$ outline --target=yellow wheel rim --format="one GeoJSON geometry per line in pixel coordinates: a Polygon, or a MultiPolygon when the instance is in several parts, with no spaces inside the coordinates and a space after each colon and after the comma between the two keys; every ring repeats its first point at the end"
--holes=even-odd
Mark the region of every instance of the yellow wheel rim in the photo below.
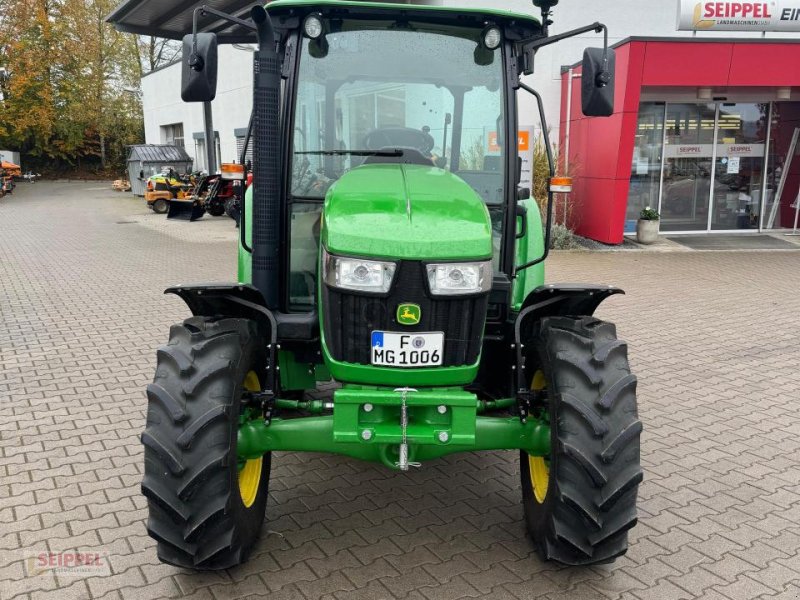
{"type": "Polygon", "coordinates": [[[549,469],[543,457],[535,457],[529,456],[528,458],[531,483],[534,492],[534,496],[538,503],[543,503],[547,495],[549,479],[549,469]]]}
{"type": "MultiPolygon", "coordinates": [[[[549,483],[549,466],[543,457],[528,456],[528,462],[531,484],[536,501],[541,504],[545,501],[547,494],[549,483]]],[[[531,389],[535,391],[539,391],[547,387],[546,380],[543,371],[538,370],[534,375],[531,385],[531,389]]]]}
{"type": "Polygon", "coordinates": [[[258,457],[260,458],[248,460],[243,468],[239,473],[239,489],[243,504],[248,508],[252,506],[257,496],[258,492],[261,475],[263,457],[258,457]]]}
{"type": "MultiPolygon", "coordinates": [[[[245,507],[250,508],[253,504],[258,494],[259,486],[261,477],[263,456],[258,458],[247,460],[243,468],[239,471],[238,480],[239,489],[242,501],[245,507]]],[[[244,383],[244,388],[248,391],[252,391],[256,392],[260,391],[260,383],[257,374],[253,371],[249,371],[246,376],[244,383]]]]}

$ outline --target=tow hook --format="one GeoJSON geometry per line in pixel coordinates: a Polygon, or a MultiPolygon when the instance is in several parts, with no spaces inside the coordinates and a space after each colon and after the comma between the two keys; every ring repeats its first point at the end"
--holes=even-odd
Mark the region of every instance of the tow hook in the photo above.
{"type": "Polygon", "coordinates": [[[394,389],[395,392],[401,393],[401,403],[400,420],[402,440],[399,446],[399,457],[395,465],[400,471],[408,471],[410,466],[416,467],[420,467],[422,463],[416,462],[409,462],[408,457],[407,431],[408,423],[407,395],[410,393],[415,393],[419,390],[412,388],[405,387],[394,389]]]}

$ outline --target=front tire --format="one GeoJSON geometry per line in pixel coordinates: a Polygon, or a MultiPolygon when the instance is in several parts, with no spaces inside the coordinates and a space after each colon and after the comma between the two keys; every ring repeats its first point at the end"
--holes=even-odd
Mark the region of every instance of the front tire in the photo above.
{"type": "Polygon", "coordinates": [[[245,562],[259,534],[266,507],[270,469],[270,454],[238,465],[236,447],[243,390],[259,391],[258,374],[264,365],[263,348],[254,322],[242,319],[214,319],[195,317],[171,328],[169,343],[157,351],[158,363],[154,382],[147,387],[148,402],[147,423],[141,439],[144,446],[145,464],[142,492],[148,499],[149,517],[146,530],[156,541],[160,561],[181,567],[202,570],[226,569],[245,562]]]}
{"type": "Polygon", "coordinates": [[[216,217],[222,216],[225,212],[225,205],[220,201],[215,200],[210,203],[207,207],[207,209],[210,215],[216,217]]]}
{"type": "Polygon", "coordinates": [[[526,369],[531,376],[532,388],[545,388],[548,403],[541,409],[551,422],[551,453],[549,457],[532,457],[521,451],[521,481],[526,525],[542,559],[573,565],[586,565],[610,562],[627,551],[627,531],[637,523],[636,501],[638,486],[642,480],[639,441],[642,425],[638,418],[636,400],[636,378],[630,372],[627,357],[627,345],[617,339],[614,325],[592,318],[549,317],[542,320],[534,350],[527,356],[526,369]]]}
{"type": "Polygon", "coordinates": [[[164,214],[168,211],[169,207],[169,202],[163,198],[159,198],[154,201],[151,205],[152,210],[157,214],[164,214]]]}

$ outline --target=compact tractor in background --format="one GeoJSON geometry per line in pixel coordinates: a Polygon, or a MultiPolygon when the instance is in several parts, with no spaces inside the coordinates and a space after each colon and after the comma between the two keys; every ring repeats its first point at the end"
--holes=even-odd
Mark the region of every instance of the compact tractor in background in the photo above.
{"type": "Polygon", "coordinates": [[[221,166],[221,172],[217,174],[199,176],[199,180],[189,194],[182,198],[172,199],[169,204],[167,218],[194,221],[202,217],[207,212],[214,217],[225,215],[231,203],[242,195],[242,188],[245,176],[244,164],[224,163],[221,166]]]}
{"type": "Polygon", "coordinates": [[[194,176],[187,174],[181,175],[174,173],[173,168],[166,168],[160,173],[149,177],[146,181],[144,198],[149,208],[158,214],[167,213],[170,203],[173,199],[182,200],[189,197],[196,184],[194,176]]]}
{"type": "MultiPolygon", "coordinates": [[[[540,96],[520,79],[533,71],[536,50],[566,37],[606,29],[598,23],[559,35],[547,35],[553,0],[533,0],[543,19],[491,8],[440,7],[343,0],[278,0],[252,9],[249,21],[223,14],[221,4],[195,9],[194,34],[184,37],[183,99],[208,102],[215,97],[218,39],[197,29],[229,19],[252,30],[255,39],[253,109],[253,185],[247,190],[240,228],[238,278],[235,282],[176,286],[166,291],[184,299],[194,316],[172,327],[168,344],[159,349],[155,379],[149,386],[142,489],[149,504],[148,529],[162,561],[192,569],[223,569],[246,561],[264,521],[273,451],[331,452],[400,470],[423,469],[428,461],[453,453],[505,449],[518,451],[525,525],[541,557],[578,566],[612,561],[627,550],[627,532],[636,522],[636,492],[641,479],[635,376],[630,373],[625,342],[617,339],[614,325],[592,316],[599,304],[622,290],[605,285],[545,283],[543,264],[548,252],[554,188],[565,183],[553,179],[544,224],[529,190],[520,188],[520,162],[517,154],[518,94],[540,96]],[[329,400],[315,400],[305,393],[332,379],[339,383],[329,400]]],[[[587,116],[609,116],[614,105],[614,52],[606,45],[584,52],[581,105],[587,116]]],[[[548,144],[551,177],[556,175],[548,144]]]]}
{"type": "Polygon", "coordinates": [[[245,168],[243,164],[223,163],[219,173],[209,175],[197,174],[176,175],[171,168],[149,178],[146,184],[145,199],[149,208],[159,214],[167,213],[167,219],[173,219],[194,221],[201,218],[207,213],[213,216],[221,216],[229,212],[242,195],[245,177],[245,168]]]}

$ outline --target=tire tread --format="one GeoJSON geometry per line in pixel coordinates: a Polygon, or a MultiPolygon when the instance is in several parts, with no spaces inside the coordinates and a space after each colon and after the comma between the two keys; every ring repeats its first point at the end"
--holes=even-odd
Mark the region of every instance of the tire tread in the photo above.
{"type": "Polygon", "coordinates": [[[256,323],[243,319],[192,317],[170,329],[170,342],[158,350],[155,380],[147,387],[148,409],[147,424],[141,438],[144,447],[145,463],[142,492],[148,500],[149,514],[146,530],[157,542],[158,556],[164,562],[189,569],[222,569],[234,566],[246,559],[255,540],[262,520],[269,474],[269,455],[265,455],[262,484],[256,505],[250,510],[243,507],[236,482],[235,438],[235,428],[238,423],[238,392],[247,370],[257,359],[259,342],[256,323]]]}
{"type": "Polygon", "coordinates": [[[636,492],[643,475],[639,462],[639,441],[642,429],[635,406],[636,377],[630,373],[627,360],[627,345],[616,337],[615,325],[590,317],[558,317],[546,317],[540,323],[536,357],[548,378],[552,443],[550,486],[544,504],[538,504],[533,495],[524,453],[521,474],[526,522],[542,557],[573,565],[586,565],[610,562],[627,551],[627,531],[637,523],[636,492]]]}

